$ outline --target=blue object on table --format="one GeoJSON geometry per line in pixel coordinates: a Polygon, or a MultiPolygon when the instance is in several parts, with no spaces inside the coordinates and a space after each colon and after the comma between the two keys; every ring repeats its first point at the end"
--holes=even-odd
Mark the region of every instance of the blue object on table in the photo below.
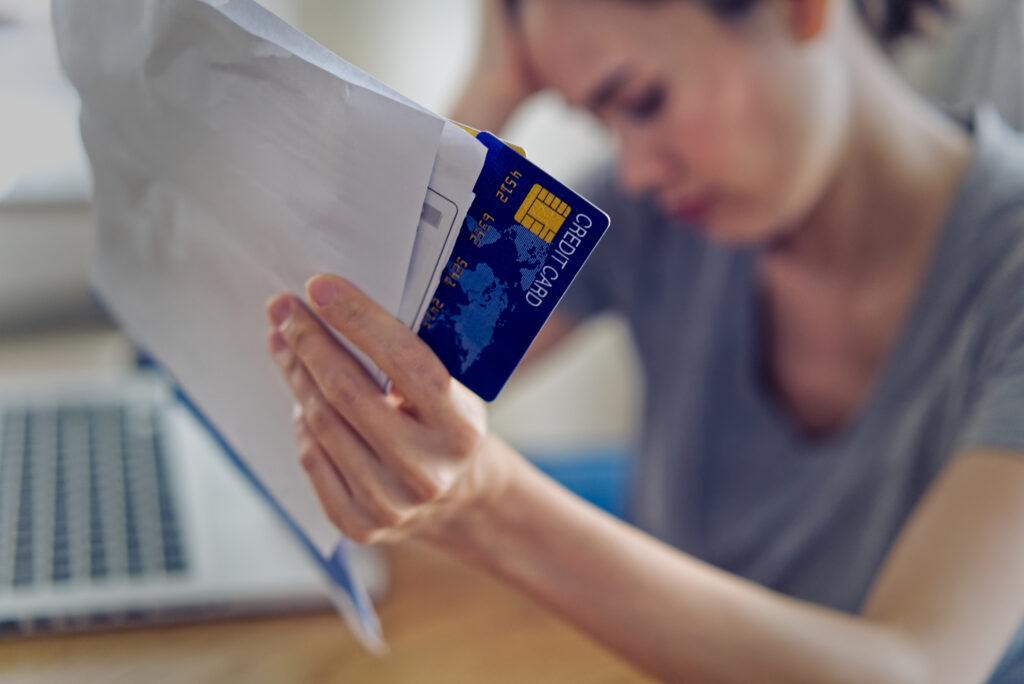
{"type": "Polygon", "coordinates": [[[574,493],[617,517],[626,519],[629,484],[630,466],[629,450],[622,446],[609,446],[568,452],[526,453],[527,457],[542,471],[574,493]]]}

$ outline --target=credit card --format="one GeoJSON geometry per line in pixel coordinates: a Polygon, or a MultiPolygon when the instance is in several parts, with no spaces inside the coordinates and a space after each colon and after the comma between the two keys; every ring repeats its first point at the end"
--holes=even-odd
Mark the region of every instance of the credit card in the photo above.
{"type": "Polygon", "coordinates": [[[427,342],[453,376],[486,401],[496,398],[562,296],[610,224],[607,215],[491,134],[482,131],[476,138],[488,148],[485,165],[474,187],[475,196],[461,232],[419,330],[419,336],[427,342]]]}

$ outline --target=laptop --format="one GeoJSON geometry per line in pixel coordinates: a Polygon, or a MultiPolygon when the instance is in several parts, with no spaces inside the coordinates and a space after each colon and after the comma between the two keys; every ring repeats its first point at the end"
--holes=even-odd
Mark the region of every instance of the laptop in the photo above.
{"type": "MultiPolygon", "coordinates": [[[[322,609],[330,606],[328,586],[322,572],[285,526],[158,373],[138,371],[117,379],[79,381],[58,377],[0,381],[0,636],[94,629],[268,613],[322,609]]],[[[352,555],[355,571],[365,581],[371,596],[381,596],[386,576],[380,558],[369,549],[358,547],[352,555]]]]}
{"type": "MultiPolygon", "coordinates": [[[[187,406],[178,400],[170,384],[158,372],[127,369],[121,374],[18,373],[16,378],[0,373],[0,636],[327,608],[333,605],[325,572],[187,406]]],[[[78,138],[77,99],[60,74],[50,26],[42,22],[0,26],[0,96],[6,116],[0,135],[0,259],[0,338],[10,333],[23,340],[31,331],[96,324],[99,314],[90,299],[88,280],[94,241],[85,158],[78,138]]],[[[357,546],[348,556],[371,597],[381,597],[386,583],[385,567],[374,550],[357,546]]]]}

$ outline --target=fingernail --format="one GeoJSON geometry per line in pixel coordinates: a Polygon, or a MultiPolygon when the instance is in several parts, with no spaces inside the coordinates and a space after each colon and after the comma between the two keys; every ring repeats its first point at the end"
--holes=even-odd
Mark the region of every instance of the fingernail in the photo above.
{"type": "Polygon", "coordinates": [[[291,303],[289,297],[282,296],[271,303],[269,310],[269,317],[274,326],[280,327],[287,319],[290,313],[291,303]]]}
{"type": "Polygon", "coordinates": [[[308,292],[313,301],[319,306],[328,306],[337,294],[337,286],[329,277],[319,276],[312,279],[308,285],[308,292]]]}
{"type": "Polygon", "coordinates": [[[283,336],[278,332],[274,332],[271,336],[270,341],[271,351],[275,356],[280,354],[288,349],[288,346],[283,336]]]}

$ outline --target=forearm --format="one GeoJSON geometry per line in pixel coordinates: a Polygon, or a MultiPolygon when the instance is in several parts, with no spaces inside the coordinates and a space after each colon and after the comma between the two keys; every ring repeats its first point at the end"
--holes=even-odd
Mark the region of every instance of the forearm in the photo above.
{"type": "Polygon", "coordinates": [[[485,0],[481,3],[482,15],[480,39],[475,67],[450,115],[451,119],[479,129],[499,133],[517,107],[538,88],[529,64],[517,23],[509,14],[505,4],[499,0],[485,0]]]}
{"type": "Polygon", "coordinates": [[[683,555],[577,499],[521,461],[500,498],[476,515],[467,516],[457,532],[464,541],[448,543],[448,549],[510,582],[645,670],[670,680],[854,682],[923,681],[922,662],[907,639],[881,625],[782,596],[683,555]]]}
{"type": "Polygon", "coordinates": [[[268,346],[301,410],[294,422],[301,462],[327,515],[346,536],[360,543],[386,542],[416,535],[427,537],[514,584],[646,670],[674,680],[760,681],[984,682],[1024,616],[1024,596],[1018,579],[1024,574],[1024,550],[1008,541],[1024,537],[1024,452],[975,449],[956,455],[918,504],[897,537],[874,583],[862,617],[851,616],[782,596],[687,557],[591,507],[547,479],[487,431],[484,403],[451,377],[432,351],[410,330],[344,279],[322,275],[310,280],[308,305],[284,294],[268,302],[268,346]],[[324,323],[362,350],[393,380],[393,391],[384,395],[356,358],[341,347],[324,323]]]}

